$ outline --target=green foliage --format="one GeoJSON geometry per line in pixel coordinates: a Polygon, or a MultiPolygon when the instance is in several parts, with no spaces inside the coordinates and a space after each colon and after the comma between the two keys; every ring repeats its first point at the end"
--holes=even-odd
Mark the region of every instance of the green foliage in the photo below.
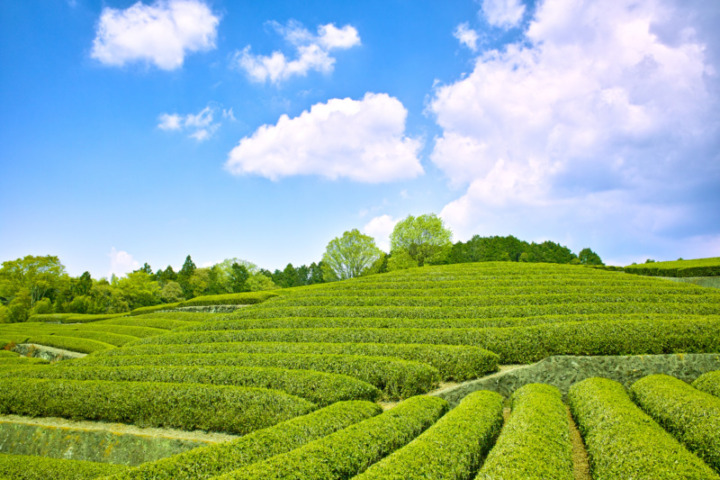
{"type": "Polygon", "coordinates": [[[381,256],[382,252],[377,247],[373,238],[361,233],[356,229],[342,233],[342,237],[336,237],[328,243],[322,260],[324,267],[324,279],[329,280],[343,280],[360,276],[367,272],[381,256]]]}
{"type": "MultiPolygon", "coordinates": [[[[414,266],[422,266],[426,264],[439,264],[445,262],[452,247],[451,239],[453,234],[444,224],[442,220],[434,214],[426,214],[415,217],[411,215],[396,224],[391,235],[391,252],[394,257],[399,252],[406,252],[414,261],[414,266]]],[[[389,263],[388,268],[392,270],[389,263]]]]}
{"type": "Polygon", "coordinates": [[[86,314],[64,313],[57,313],[53,314],[40,314],[32,315],[27,321],[32,322],[62,323],[67,324],[84,323],[95,322],[103,320],[118,318],[127,315],[126,313],[108,314],[86,314]]]}
{"type": "Polygon", "coordinates": [[[24,343],[29,343],[52,347],[82,353],[92,353],[115,348],[113,344],[87,338],[68,337],[59,335],[53,335],[35,334],[27,333],[12,333],[2,334],[7,340],[17,344],[24,343]]]}
{"type": "Polygon", "coordinates": [[[568,398],[569,404],[585,443],[589,455],[593,478],[598,480],[609,479],[667,480],[684,479],[708,480],[720,478],[708,466],[679,443],[632,402],[621,384],[607,379],[591,378],[575,384],[569,391],[568,398]]]}
{"type": "MultiPolygon", "coordinates": [[[[62,368],[21,368],[0,372],[1,377],[11,377],[84,380],[105,380],[117,382],[153,382],[176,383],[195,383],[262,388],[282,391],[302,398],[321,406],[344,400],[360,399],[367,400],[376,400],[381,392],[370,384],[345,375],[331,374],[307,370],[295,370],[266,367],[208,366],[186,366],[140,365],[134,366],[105,367],[101,366],[62,368]]],[[[0,357],[0,365],[5,365],[4,361],[0,357]]]]}
{"type": "Polygon", "coordinates": [[[604,265],[599,255],[593,251],[589,248],[585,248],[580,251],[578,257],[581,264],[586,265],[604,265]]]}
{"type": "MultiPolygon", "coordinates": [[[[167,281],[162,287],[160,293],[160,298],[164,304],[171,304],[179,302],[183,299],[183,291],[181,286],[178,282],[174,281],[167,281]]],[[[152,308],[150,307],[143,307],[146,308],[152,308]]]]}
{"type": "Polygon", "coordinates": [[[200,296],[181,302],[179,307],[190,306],[228,305],[250,305],[260,303],[279,295],[277,292],[265,291],[259,291],[257,292],[248,292],[217,295],[200,296]]]}
{"type": "Polygon", "coordinates": [[[179,306],[181,302],[179,301],[174,303],[161,304],[152,306],[144,307],[140,307],[135,309],[130,312],[130,315],[142,315],[155,312],[159,312],[165,310],[171,310],[179,306]]]}
{"type": "Polygon", "coordinates": [[[0,413],[33,416],[55,416],[65,418],[127,423],[147,427],[166,427],[190,430],[197,429],[245,434],[309,412],[315,409],[314,404],[300,398],[277,391],[264,389],[198,384],[135,382],[90,381],[18,378],[2,378],[0,382],[0,413]]]}
{"type": "Polygon", "coordinates": [[[218,478],[224,480],[270,478],[277,479],[311,479],[316,480],[347,479],[362,472],[374,463],[406,444],[426,429],[445,413],[448,407],[446,402],[440,398],[423,396],[409,399],[382,414],[363,421],[291,451],[231,472],[218,478]]]}
{"type": "Polygon", "coordinates": [[[388,357],[374,357],[349,355],[301,354],[176,354],[156,355],[100,356],[88,357],[71,362],[64,362],[61,366],[117,366],[150,365],[178,366],[185,365],[263,367],[308,370],[346,375],[366,382],[382,390],[385,396],[391,399],[404,398],[431,390],[436,386],[440,378],[439,372],[429,365],[388,357]]]}
{"type": "Polygon", "coordinates": [[[498,236],[482,237],[475,235],[467,242],[457,242],[453,245],[447,263],[487,262],[495,261],[506,262],[519,262],[571,264],[579,258],[566,247],[550,241],[546,241],[539,244],[522,241],[513,236],[502,237],[498,236]]]}
{"type": "Polygon", "coordinates": [[[667,375],[650,375],[639,380],[632,385],[631,392],[634,401],[647,413],[688,448],[716,470],[720,472],[720,399],[710,394],[697,390],[681,380],[667,375]]]}
{"type": "Polygon", "coordinates": [[[479,473],[475,478],[479,480],[501,479],[510,480],[573,480],[573,464],[567,412],[559,390],[554,386],[539,384],[528,384],[517,390],[512,397],[512,413],[497,442],[479,473]]]}
{"type": "Polygon", "coordinates": [[[448,480],[468,479],[476,471],[485,455],[491,448],[503,424],[503,399],[499,394],[487,391],[478,391],[470,394],[454,409],[442,417],[439,421],[410,443],[379,462],[373,465],[364,473],[354,478],[361,480],[381,479],[386,480],[405,478],[448,480]]]}
{"type": "Polygon", "coordinates": [[[301,447],[306,444],[378,414],[382,411],[380,407],[370,402],[353,401],[339,403],[249,434],[233,441],[196,449],[171,457],[139,466],[112,477],[106,480],[192,480],[209,478],[259,462],[276,455],[282,454],[301,447]]]}
{"type": "Polygon", "coordinates": [[[629,265],[624,268],[625,272],[641,275],[671,277],[699,277],[720,276],[720,257],[689,260],[682,260],[663,262],[654,262],[654,261],[639,265],[629,265]]]}
{"type": "Polygon", "coordinates": [[[693,387],[699,390],[710,394],[720,398],[720,371],[716,371],[712,372],[708,372],[702,375],[695,380],[692,384],[693,387]]]}
{"type": "Polygon", "coordinates": [[[246,283],[247,288],[252,292],[256,292],[272,290],[281,288],[273,282],[271,278],[261,273],[257,273],[250,276],[246,283]]]}
{"type": "Polygon", "coordinates": [[[51,480],[55,479],[70,480],[85,480],[113,474],[125,471],[128,467],[121,465],[84,461],[60,459],[28,455],[15,455],[0,453],[0,478],[18,480],[51,480]]]}

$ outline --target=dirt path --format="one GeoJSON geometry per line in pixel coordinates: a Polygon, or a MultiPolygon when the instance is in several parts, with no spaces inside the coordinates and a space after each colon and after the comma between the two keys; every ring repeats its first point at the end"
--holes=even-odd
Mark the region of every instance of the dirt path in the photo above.
{"type": "Polygon", "coordinates": [[[587,452],[580,433],[568,408],[568,414],[570,429],[570,437],[572,445],[572,453],[574,469],[574,480],[592,480],[587,452]]]}

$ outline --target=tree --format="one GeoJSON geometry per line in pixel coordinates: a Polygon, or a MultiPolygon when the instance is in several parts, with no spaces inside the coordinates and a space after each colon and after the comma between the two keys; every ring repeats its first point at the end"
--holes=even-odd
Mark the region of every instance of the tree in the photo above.
{"type": "Polygon", "coordinates": [[[405,251],[414,261],[417,266],[422,266],[426,263],[431,264],[437,264],[445,262],[452,248],[452,232],[444,226],[443,221],[434,214],[426,214],[415,217],[411,215],[396,224],[391,235],[391,254],[396,256],[397,252],[405,251]]]}
{"type": "Polygon", "coordinates": [[[11,261],[3,262],[0,271],[0,301],[9,308],[8,317],[12,322],[26,321],[30,311],[36,303],[44,298],[48,298],[50,302],[54,301],[56,295],[68,278],[64,267],[56,256],[28,256],[11,261]]]}
{"type": "Polygon", "coordinates": [[[247,286],[247,282],[250,277],[250,273],[248,269],[245,265],[234,262],[231,267],[230,278],[230,288],[232,293],[237,293],[242,292],[249,291],[249,287],[247,286]]]}
{"type": "Polygon", "coordinates": [[[178,273],[176,281],[180,284],[183,290],[185,298],[192,298],[192,288],[189,282],[194,273],[197,268],[195,264],[192,260],[190,255],[188,255],[185,260],[184,264],[178,273]]]}
{"type": "Polygon", "coordinates": [[[272,290],[280,288],[276,285],[268,275],[259,272],[252,275],[247,281],[247,285],[250,291],[259,291],[272,290]]]}
{"type": "Polygon", "coordinates": [[[173,303],[178,302],[183,300],[183,293],[182,288],[179,283],[171,280],[164,284],[161,290],[160,294],[161,298],[164,303],[173,303]]]}
{"type": "Polygon", "coordinates": [[[324,265],[323,276],[325,280],[332,279],[345,279],[357,277],[366,272],[382,255],[382,251],[376,246],[373,238],[360,233],[357,228],[343,233],[342,237],[336,237],[328,243],[322,261],[324,265]]]}
{"type": "Polygon", "coordinates": [[[604,265],[599,255],[593,251],[589,248],[585,248],[579,252],[578,257],[581,264],[586,265],[604,265]]]}

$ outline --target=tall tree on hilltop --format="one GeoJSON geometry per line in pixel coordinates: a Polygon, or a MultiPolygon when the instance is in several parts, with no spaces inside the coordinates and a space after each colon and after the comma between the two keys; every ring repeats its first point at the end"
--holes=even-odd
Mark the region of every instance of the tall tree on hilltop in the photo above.
{"type": "Polygon", "coordinates": [[[415,217],[411,215],[396,224],[391,235],[391,255],[401,258],[403,252],[408,255],[414,261],[416,266],[422,266],[426,264],[439,264],[445,262],[452,248],[452,232],[444,224],[442,220],[434,214],[426,214],[415,217]]]}
{"type": "Polygon", "coordinates": [[[336,237],[328,243],[322,260],[323,266],[323,277],[326,281],[330,279],[339,280],[357,277],[366,272],[382,255],[382,251],[376,246],[373,238],[361,233],[356,229],[344,232],[341,237],[336,237]]]}

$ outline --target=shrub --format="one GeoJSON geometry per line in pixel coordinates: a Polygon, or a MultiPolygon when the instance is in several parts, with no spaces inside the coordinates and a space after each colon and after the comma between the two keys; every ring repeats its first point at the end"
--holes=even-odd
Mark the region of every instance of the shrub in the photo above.
{"type": "Polygon", "coordinates": [[[71,480],[84,480],[117,473],[126,470],[127,466],[86,461],[50,458],[30,455],[16,455],[0,453],[0,478],[18,480],[50,480],[54,479],[71,480]]]}
{"type": "Polygon", "coordinates": [[[234,479],[250,479],[255,480],[259,478],[324,480],[337,479],[347,479],[362,472],[374,463],[406,444],[425,430],[447,411],[448,403],[437,397],[420,396],[408,399],[382,414],[351,426],[291,451],[231,472],[218,478],[225,480],[234,479]]]}
{"type": "Polygon", "coordinates": [[[720,471],[720,399],[714,396],[696,389],[679,379],[661,374],[644,377],[633,384],[630,391],[635,402],[647,413],[685,445],[689,449],[718,471],[720,471]]]}
{"type": "Polygon", "coordinates": [[[378,414],[382,411],[380,407],[370,402],[353,401],[351,402],[340,402],[312,413],[283,422],[271,427],[253,432],[233,441],[195,449],[181,454],[141,465],[112,477],[112,480],[184,480],[203,479],[241,468],[300,447],[308,443],[378,414]]]}
{"type": "Polygon", "coordinates": [[[455,408],[413,441],[372,466],[362,474],[357,476],[357,480],[412,478],[447,480],[454,479],[466,479],[476,472],[483,458],[492,446],[503,424],[503,399],[498,393],[486,391],[479,391],[470,394],[455,408]]]}
{"type": "Polygon", "coordinates": [[[128,315],[128,313],[89,314],[82,314],[72,313],[56,314],[41,314],[31,315],[28,320],[30,322],[64,323],[87,323],[102,320],[121,317],[128,315]]]}
{"type": "Polygon", "coordinates": [[[679,443],[632,402],[621,384],[607,379],[591,378],[578,383],[571,387],[568,396],[569,404],[587,448],[594,479],[623,479],[650,480],[681,479],[716,480],[720,478],[708,466],[679,443]]]}
{"type": "Polygon", "coordinates": [[[713,372],[708,372],[702,375],[695,380],[692,384],[693,387],[703,392],[711,394],[717,397],[720,397],[720,371],[715,371],[713,372]]]}
{"type": "Polygon", "coordinates": [[[30,343],[52,347],[82,353],[89,353],[116,348],[111,344],[86,338],[78,338],[55,335],[18,335],[14,337],[15,343],[30,343]]]}
{"type": "Polygon", "coordinates": [[[175,308],[179,307],[181,302],[176,302],[174,303],[168,303],[150,306],[136,308],[132,310],[129,314],[133,316],[146,314],[156,312],[160,312],[166,310],[172,310],[175,308]]]}
{"type": "Polygon", "coordinates": [[[539,384],[528,384],[517,390],[512,397],[512,412],[495,446],[488,456],[476,479],[487,480],[501,478],[507,480],[531,480],[572,480],[574,476],[573,471],[572,448],[569,433],[568,415],[559,390],[554,386],[539,384]]]}
{"type": "Polygon", "coordinates": [[[33,416],[56,416],[64,418],[107,421],[133,424],[143,426],[180,428],[189,430],[198,429],[244,434],[314,410],[315,406],[310,402],[278,391],[254,388],[192,384],[176,384],[141,382],[86,381],[20,378],[2,378],[0,382],[0,413],[33,416]]]}
{"type": "Polygon", "coordinates": [[[186,301],[180,302],[180,307],[191,306],[233,305],[249,305],[261,303],[271,298],[279,296],[279,293],[270,291],[260,291],[256,292],[247,292],[228,294],[201,296],[196,297],[186,301]]]}

